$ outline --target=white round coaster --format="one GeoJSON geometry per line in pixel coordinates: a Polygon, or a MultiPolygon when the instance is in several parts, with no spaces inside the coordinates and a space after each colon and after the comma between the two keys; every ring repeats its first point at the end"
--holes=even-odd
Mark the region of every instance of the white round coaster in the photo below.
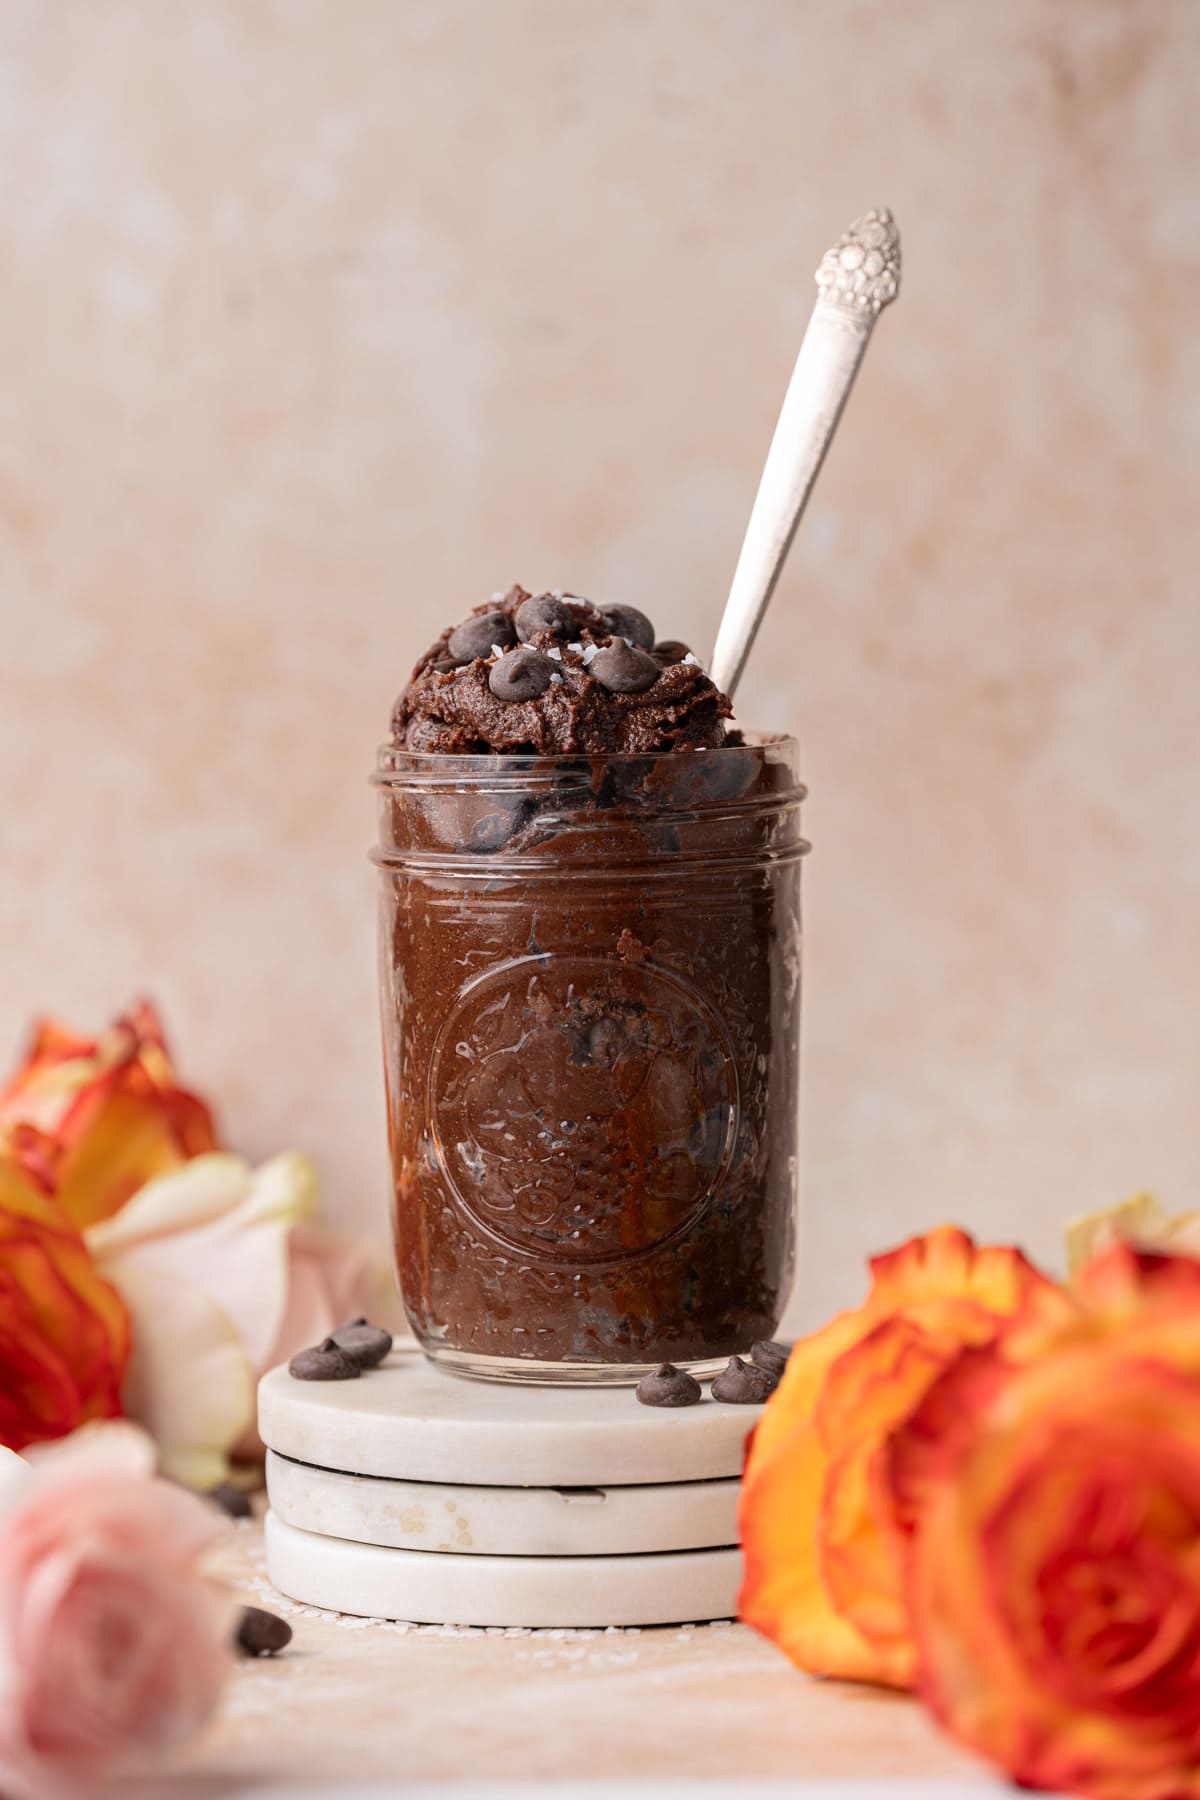
{"type": "Polygon", "coordinates": [[[266,1374],[259,1386],[259,1432],[268,1447],[294,1460],[349,1473],[425,1482],[496,1486],[603,1486],[736,1478],[741,1474],[745,1439],[763,1407],[719,1404],[707,1395],[693,1407],[673,1409],[642,1407],[629,1387],[562,1388],[497,1384],[454,1375],[432,1365],[418,1350],[400,1348],[379,1368],[347,1382],[296,1381],[283,1365],[266,1374]]]}
{"type": "Polygon", "coordinates": [[[292,1461],[270,1450],[266,1460],[267,1492],[276,1518],[303,1530],[371,1545],[424,1551],[512,1556],[602,1556],[736,1546],[739,1482],[734,1479],[622,1487],[514,1488],[423,1483],[345,1474],[292,1461]]]}
{"type": "Polygon", "coordinates": [[[340,1612],[420,1623],[543,1628],[654,1625],[734,1617],[742,1557],[737,1549],[715,1549],[635,1556],[585,1557],[510,1557],[447,1555],[366,1545],[298,1530],[268,1511],[265,1521],[266,1563],[269,1581],[291,1599],[340,1612]]]}

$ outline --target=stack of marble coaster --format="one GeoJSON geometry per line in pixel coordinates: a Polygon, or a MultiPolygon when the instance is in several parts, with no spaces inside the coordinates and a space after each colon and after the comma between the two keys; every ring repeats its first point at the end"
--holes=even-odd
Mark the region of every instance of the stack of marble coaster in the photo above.
{"type": "Polygon", "coordinates": [[[295,1600],[347,1613],[438,1624],[546,1627],[630,1626],[699,1621],[733,1616],[740,1577],[736,1508],[745,1437],[763,1409],[702,1402],[680,1409],[641,1407],[630,1388],[562,1388],[484,1383],[445,1373],[414,1349],[396,1348],[381,1366],[349,1381],[303,1382],[277,1367],[259,1385],[259,1429],[267,1448],[266,1566],[273,1585],[295,1600]]]}

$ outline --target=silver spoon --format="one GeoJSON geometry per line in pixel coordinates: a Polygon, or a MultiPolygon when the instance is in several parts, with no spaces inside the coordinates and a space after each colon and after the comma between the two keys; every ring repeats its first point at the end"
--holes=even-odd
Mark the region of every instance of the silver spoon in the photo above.
{"type": "Polygon", "coordinates": [[[857,220],[824,256],[815,275],[819,294],[803,340],[770,447],[718,633],[711,669],[712,680],[724,693],[733,694],[791,546],[798,525],[836,429],[878,315],[899,293],[900,237],[889,209],[878,207],[857,220]]]}

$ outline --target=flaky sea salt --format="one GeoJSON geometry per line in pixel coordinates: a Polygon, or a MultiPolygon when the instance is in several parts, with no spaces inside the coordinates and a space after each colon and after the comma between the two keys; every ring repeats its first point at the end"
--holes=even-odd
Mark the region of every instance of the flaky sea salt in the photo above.
{"type": "Polygon", "coordinates": [[[561,662],[562,658],[562,650],[556,647],[549,647],[545,653],[551,660],[561,662]]]}

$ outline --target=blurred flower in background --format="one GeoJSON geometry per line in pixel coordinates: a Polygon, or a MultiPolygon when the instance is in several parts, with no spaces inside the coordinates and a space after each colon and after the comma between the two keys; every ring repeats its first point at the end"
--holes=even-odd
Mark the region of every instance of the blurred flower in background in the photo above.
{"type": "Polygon", "coordinates": [[[82,1037],[49,1019],[38,1023],[25,1062],[0,1095],[0,1127],[32,1127],[41,1135],[52,1160],[57,1199],[82,1228],[114,1214],[145,1182],[219,1145],[209,1106],[177,1084],[158,1014],[151,1004],[141,1001],[97,1039],[82,1037]]]}
{"type": "Polygon", "coordinates": [[[1112,1207],[1077,1216],[1069,1221],[1065,1231],[1069,1270],[1073,1277],[1092,1259],[1115,1242],[1126,1242],[1143,1249],[1176,1252],[1191,1256],[1200,1255],[1200,1211],[1191,1210],[1176,1214],[1167,1214],[1152,1194],[1141,1192],[1112,1207]]]}
{"type": "Polygon", "coordinates": [[[231,1664],[237,1607],[230,1593],[206,1574],[203,1558],[222,1530],[217,1509],[154,1475],[155,1450],[147,1437],[129,1425],[92,1426],[68,1442],[32,1452],[30,1462],[0,1449],[0,1786],[8,1800],[46,1800],[47,1795],[90,1793],[117,1760],[160,1751],[185,1740],[214,1713],[231,1664]]]}
{"type": "Polygon", "coordinates": [[[121,1412],[121,1388],[130,1356],[130,1322],[119,1293],[97,1270],[79,1227],[56,1199],[43,1157],[22,1154],[13,1146],[0,1150],[0,1442],[17,1452],[32,1444],[66,1435],[87,1421],[115,1416],[121,1412]]]}
{"type": "Polygon", "coordinates": [[[362,1247],[318,1225],[319,1179],[309,1158],[291,1149],[256,1167],[221,1148],[210,1107],[179,1085],[155,1008],[142,1002],[99,1038],[83,1038],[50,1021],[39,1024],[27,1059],[0,1098],[0,1280],[12,1286],[12,1333],[0,1326],[0,1440],[13,1448],[64,1434],[87,1419],[124,1411],[154,1435],[165,1472],[195,1487],[211,1487],[227,1477],[231,1455],[255,1454],[254,1393],[258,1375],[357,1312],[379,1311],[385,1278],[362,1247]]]}

